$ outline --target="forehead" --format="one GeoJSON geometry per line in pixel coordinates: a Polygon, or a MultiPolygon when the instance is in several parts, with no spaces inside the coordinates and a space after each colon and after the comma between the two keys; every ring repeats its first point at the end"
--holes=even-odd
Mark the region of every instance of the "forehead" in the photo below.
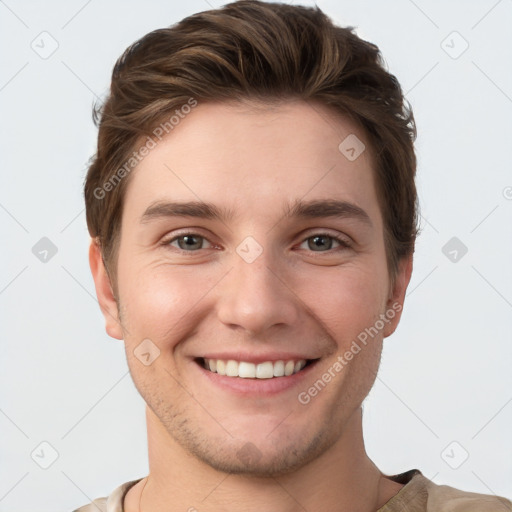
{"type": "Polygon", "coordinates": [[[289,101],[278,105],[268,106],[234,103],[200,103],[187,115],[182,117],[169,134],[159,140],[134,169],[126,192],[125,205],[127,215],[140,215],[148,205],[157,201],[181,200],[221,203],[237,213],[238,218],[282,214],[284,204],[291,204],[298,200],[333,199],[348,201],[364,209],[372,217],[380,217],[377,204],[371,150],[362,130],[352,122],[322,105],[300,101],[289,101]]]}

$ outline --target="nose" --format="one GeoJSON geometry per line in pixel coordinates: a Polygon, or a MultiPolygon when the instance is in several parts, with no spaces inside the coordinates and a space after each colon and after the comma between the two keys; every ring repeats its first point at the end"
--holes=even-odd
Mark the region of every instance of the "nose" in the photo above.
{"type": "Polygon", "coordinates": [[[283,271],[278,270],[278,266],[272,264],[271,259],[264,251],[255,261],[249,263],[235,255],[233,267],[224,280],[219,290],[218,306],[217,310],[220,321],[230,328],[238,328],[246,331],[253,335],[263,334],[269,329],[275,326],[283,327],[296,325],[300,312],[300,300],[288,284],[283,271]]]}

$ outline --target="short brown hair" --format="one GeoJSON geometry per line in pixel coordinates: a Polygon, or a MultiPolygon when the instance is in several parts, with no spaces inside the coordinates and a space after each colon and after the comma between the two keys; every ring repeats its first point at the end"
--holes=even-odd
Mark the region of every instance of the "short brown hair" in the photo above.
{"type": "Polygon", "coordinates": [[[124,197],[129,178],[126,163],[142,138],[150,135],[156,126],[193,98],[197,102],[254,100],[266,104],[292,99],[317,102],[356,121],[364,130],[374,156],[377,193],[384,222],[384,233],[389,274],[394,282],[400,258],[413,252],[418,229],[417,194],[415,185],[416,161],[413,144],[416,134],[414,119],[396,78],[386,70],[378,47],[359,38],[351,27],[338,27],[319,9],[253,0],[241,0],[226,5],[222,8],[194,14],[170,27],[153,31],[130,46],[116,62],[112,76],[110,94],[102,106],[95,108],[94,117],[99,128],[97,151],[88,170],[84,186],[88,230],[100,244],[104,260],[115,289],[116,265],[124,197]]]}

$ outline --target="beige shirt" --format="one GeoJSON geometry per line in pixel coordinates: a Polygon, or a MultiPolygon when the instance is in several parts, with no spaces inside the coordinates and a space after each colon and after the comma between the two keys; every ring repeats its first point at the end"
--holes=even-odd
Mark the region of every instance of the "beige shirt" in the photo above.
{"type": "MultiPolygon", "coordinates": [[[[437,485],[422,475],[420,471],[416,469],[396,475],[389,476],[389,478],[399,483],[405,484],[403,488],[376,512],[512,512],[512,502],[507,499],[498,496],[468,492],[460,490],[444,485],[437,485]]],[[[142,479],[127,482],[118,487],[106,498],[98,498],[92,503],[75,510],[74,512],[124,512],[123,504],[124,498],[130,488],[142,479]]]]}

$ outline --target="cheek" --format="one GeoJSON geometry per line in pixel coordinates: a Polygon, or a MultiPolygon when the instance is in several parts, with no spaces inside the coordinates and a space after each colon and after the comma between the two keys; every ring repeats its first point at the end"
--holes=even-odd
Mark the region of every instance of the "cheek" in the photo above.
{"type": "Polygon", "coordinates": [[[179,350],[182,341],[192,336],[198,324],[197,317],[194,312],[204,293],[198,283],[180,269],[170,270],[168,266],[163,273],[163,267],[152,269],[138,269],[137,278],[126,274],[123,289],[119,290],[124,314],[122,321],[125,332],[125,349],[127,360],[134,383],[141,394],[147,401],[157,408],[158,392],[155,396],[155,385],[166,395],[179,396],[180,389],[172,377],[179,379],[179,368],[175,365],[174,349],[179,350]],[[148,352],[151,360],[143,359],[148,352]]]}
{"type": "Polygon", "coordinates": [[[304,298],[313,315],[321,322],[328,332],[340,345],[348,343],[357,338],[358,334],[371,325],[382,311],[385,303],[385,295],[387,282],[377,270],[371,267],[355,266],[347,266],[331,269],[322,269],[316,272],[316,276],[304,280],[298,295],[304,298]]]}
{"type": "Polygon", "coordinates": [[[124,285],[119,291],[123,306],[125,328],[129,332],[125,341],[133,343],[142,338],[150,338],[162,349],[168,350],[189,334],[197,325],[197,312],[201,307],[201,300],[210,288],[214,286],[217,280],[203,272],[198,277],[198,271],[191,266],[187,268],[170,267],[165,265],[139,267],[136,272],[130,273],[128,266],[125,267],[124,279],[121,274],[123,271],[120,267],[120,280],[124,285]]]}

